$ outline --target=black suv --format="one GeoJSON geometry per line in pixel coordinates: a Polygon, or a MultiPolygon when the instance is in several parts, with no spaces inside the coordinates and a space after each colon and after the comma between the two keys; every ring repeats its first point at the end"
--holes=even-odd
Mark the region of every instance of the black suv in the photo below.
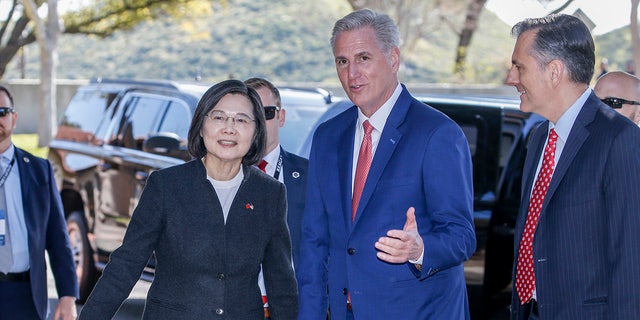
{"type": "MultiPolygon", "coordinates": [[[[540,116],[522,112],[519,108],[519,99],[515,97],[506,97],[474,96],[458,94],[440,94],[436,95],[417,95],[417,99],[446,114],[460,126],[467,138],[473,162],[474,204],[474,217],[477,239],[477,252],[465,265],[471,310],[474,318],[491,317],[497,312],[503,312],[510,303],[510,287],[514,246],[514,228],[520,202],[522,173],[526,150],[526,143],[532,128],[543,120],[540,116]]],[[[350,101],[344,100],[337,103],[323,115],[308,136],[300,151],[301,156],[308,157],[313,133],[319,124],[335,116],[353,105],[350,101]]]]}
{"type": "MultiPolygon", "coordinates": [[[[85,301],[93,288],[100,273],[108,261],[109,254],[121,245],[124,234],[149,174],[153,171],[190,160],[186,145],[192,115],[201,96],[210,87],[200,84],[180,84],[163,81],[105,80],[92,80],[90,84],[79,88],[67,107],[59,123],[58,133],[49,146],[49,159],[54,168],[68,224],[68,230],[75,257],[80,287],[81,302],[85,301]]],[[[292,138],[281,142],[286,149],[295,151],[315,122],[329,107],[332,99],[328,92],[316,89],[282,88],[281,92],[283,107],[287,109],[287,121],[280,136],[292,138]]],[[[145,280],[152,280],[156,260],[152,256],[141,278],[145,280]]]]}

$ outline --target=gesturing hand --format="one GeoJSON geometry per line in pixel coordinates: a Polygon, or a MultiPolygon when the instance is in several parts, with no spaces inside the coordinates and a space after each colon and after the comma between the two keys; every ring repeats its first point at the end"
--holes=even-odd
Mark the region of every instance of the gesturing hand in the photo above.
{"type": "Polygon", "coordinates": [[[416,260],[422,255],[424,246],[422,238],[419,234],[415,214],[415,208],[411,207],[407,210],[407,218],[403,230],[389,230],[386,235],[386,237],[381,237],[375,244],[375,248],[378,250],[377,257],[384,261],[392,263],[404,263],[410,260],[416,260]]]}

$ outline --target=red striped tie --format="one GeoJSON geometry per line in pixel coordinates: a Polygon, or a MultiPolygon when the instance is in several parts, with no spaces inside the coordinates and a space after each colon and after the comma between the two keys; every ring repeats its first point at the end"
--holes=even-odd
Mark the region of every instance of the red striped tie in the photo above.
{"type": "Polygon", "coordinates": [[[352,221],[355,220],[356,213],[363,189],[372,160],[372,141],[371,134],[374,128],[367,119],[363,124],[364,132],[364,137],[359,152],[355,175],[353,192],[352,203],[352,221]]]}
{"type": "Polygon", "coordinates": [[[519,297],[522,304],[526,304],[532,299],[535,286],[534,259],[533,258],[533,240],[541,210],[554,169],[556,144],[558,136],[554,129],[550,129],[548,141],[545,149],[541,168],[536,179],[531,197],[524,231],[520,243],[516,274],[516,289],[519,297]]]}

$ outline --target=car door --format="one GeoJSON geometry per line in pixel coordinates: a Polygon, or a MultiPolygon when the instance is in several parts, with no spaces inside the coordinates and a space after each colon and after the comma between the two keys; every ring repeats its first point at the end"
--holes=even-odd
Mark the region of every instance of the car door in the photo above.
{"type": "Polygon", "coordinates": [[[143,152],[144,141],[160,132],[171,132],[182,140],[186,150],[186,140],[191,117],[190,108],[185,102],[173,96],[145,91],[131,91],[124,95],[109,128],[105,134],[108,142],[104,148],[106,156],[98,168],[99,186],[95,193],[98,198],[96,205],[96,218],[95,225],[96,245],[100,251],[111,252],[121,245],[123,238],[148,176],[152,171],[184,162],[182,159],[143,152]]]}

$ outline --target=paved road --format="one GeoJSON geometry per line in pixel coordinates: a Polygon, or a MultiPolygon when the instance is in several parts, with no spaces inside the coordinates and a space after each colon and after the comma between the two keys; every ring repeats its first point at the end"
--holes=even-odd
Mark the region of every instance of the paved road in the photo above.
{"type": "MultiPolygon", "coordinates": [[[[465,263],[465,274],[467,281],[467,286],[470,302],[471,319],[476,320],[506,320],[510,318],[506,309],[497,311],[491,315],[483,315],[484,311],[484,306],[473,302],[482,300],[480,296],[482,294],[483,262],[483,252],[479,251],[470,260],[465,263]]],[[[143,281],[139,281],[128,298],[124,303],[114,318],[116,320],[127,320],[140,319],[144,308],[145,299],[151,283],[143,281]]],[[[48,287],[50,307],[53,313],[57,304],[57,296],[52,276],[49,273],[49,289],[48,287]]],[[[82,304],[77,304],[78,312],[82,309],[82,304]]]]}
{"type": "MultiPolygon", "coordinates": [[[[151,284],[144,281],[139,281],[134,288],[129,296],[113,319],[118,320],[140,320],[142,314],[147,293],[151,284]]],[[[49,272],[48,283],[49,302],[51,313],[48,319],[52,319],[58,300],[54,282],[52,275],[49,272]]],[[[78,312],[80,312],[82,305],[77,303],[78,312]]]]}

